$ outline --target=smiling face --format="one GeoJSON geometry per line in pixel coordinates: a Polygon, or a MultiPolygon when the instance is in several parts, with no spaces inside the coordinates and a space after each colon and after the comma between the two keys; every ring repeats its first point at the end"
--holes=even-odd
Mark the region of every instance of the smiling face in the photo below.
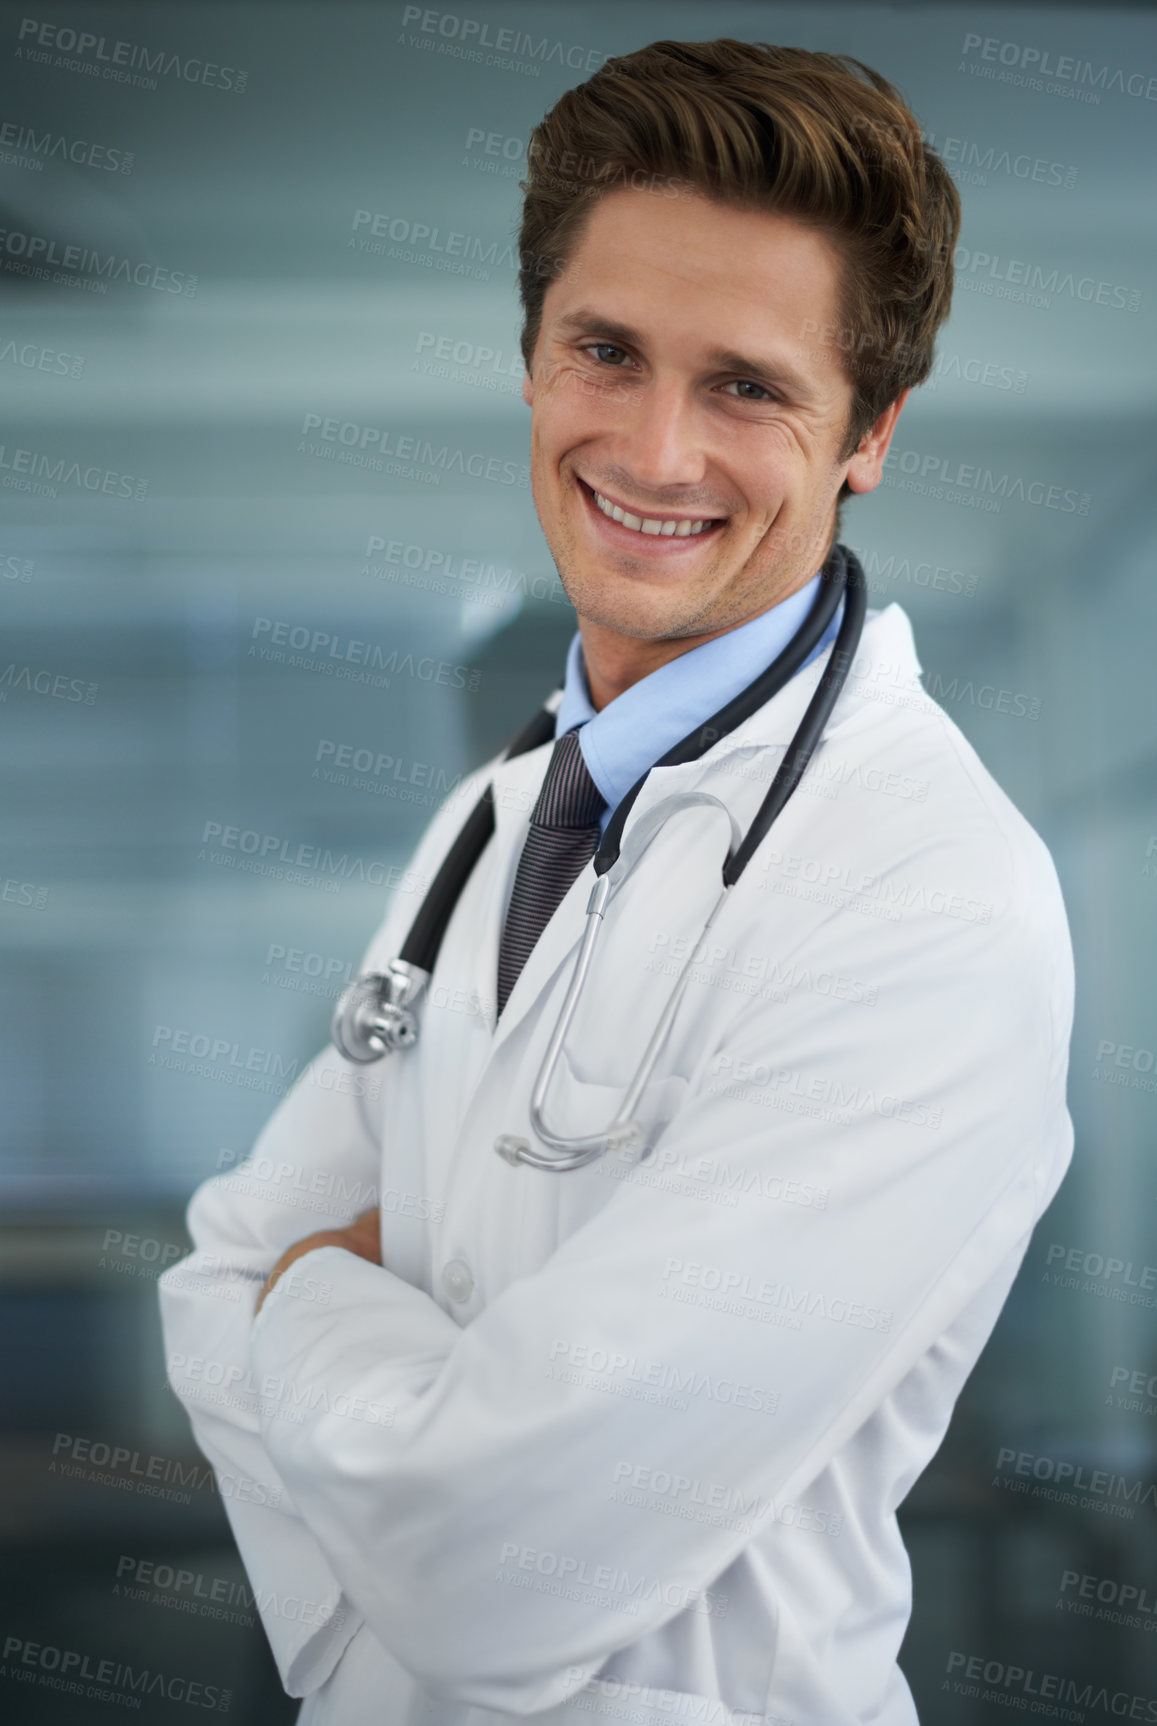
{"type": "Polygon", "coordinates": [[[853,397],[836,345],[810,342],[806,331],[838,324],[839,257],[824,235],[780,214],[734,210],[692,192],[673,197],[635,190],[608,194],[595,207],[562,275],[548,289],[524,397],[532,408],[531,473],[536,510],[566,591],[579,615],[591,692],[597,707],[670,658],[759,614],[804,585],[819,570],[831,542],[837,495],[845,478],[857,492],[874,488],[904,396],[892,405],[851,457],[840,458],[853,397]]]}

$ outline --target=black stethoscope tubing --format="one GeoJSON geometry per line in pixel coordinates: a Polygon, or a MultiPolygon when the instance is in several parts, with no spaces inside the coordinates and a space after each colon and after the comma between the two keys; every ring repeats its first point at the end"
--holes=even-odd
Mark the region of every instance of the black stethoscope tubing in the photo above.
{"type": "MultiPolygon", "coordinates": [[[[654,766],[679,765],[698,758],[774,696],[805,663],[825,633],[842,598],[847,603],[825,671],[762,804],[738,848],[728,855],[723,866],[723,884],[734,884],[795,789],[817,745],[852,664],[863,625],[867,601],[865,575],[854,553],[837,543],[825,563],[816,599],[803,624],[782,652],[743,691],[669,750],[654,766]]],[[[437,872],[399,952],[398,959],[432,974],[446,928],[467,880],[495,828],[493,788],[488,783],[437,872]]],[[[617,805],[593,859],[596,875],[603,875],[617,860],[626,819],[651,770],[647,769],[617,805]]],[[[516,736],[502,757],[506,761],[538,747],[554,737],[555,714],[544,706],[516,736]]]]}

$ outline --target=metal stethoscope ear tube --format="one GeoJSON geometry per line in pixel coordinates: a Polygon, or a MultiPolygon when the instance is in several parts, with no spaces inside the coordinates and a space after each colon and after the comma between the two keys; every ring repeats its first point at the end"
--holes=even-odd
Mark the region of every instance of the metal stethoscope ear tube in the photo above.
{"type": "MultiPolygon", "coordinates": [[[[624,1152],[637,1148],[642,1142],[641,1130],[631,1115],[651,1075],[685,989],[696,949],[688,956],[616,1116],[606,1128],[592,1134],[570,1137],[554,1133],[544,1119],[545,1098],[583,989],[607,903],[664,822],[664,811],[700,803],[717,807],[727,816],[731,831],[728,861],[737,853],[741,832],[733,814],[719,799],[706,792],[694,791],[672,795],[648,810],[632,828],[624,850],[610,870],[596,881],[587,906],[587,925],[577,963],[532,1093],[530,1116],[536,1136],[556,1154],[535,1151],[525,1138],[503,1133],[495,1142],[494,1150],[508,1162],[561,1172],[581,1167],[609,1149],[624,1152]]],[[[703,927],[705,937],[731,889],[724,886],[703,927]]]]}

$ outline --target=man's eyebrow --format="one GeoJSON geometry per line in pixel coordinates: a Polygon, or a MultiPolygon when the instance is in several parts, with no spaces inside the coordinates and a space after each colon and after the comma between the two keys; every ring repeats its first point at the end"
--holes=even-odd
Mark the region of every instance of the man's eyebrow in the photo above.
{"type": "Polygon", "coordinates": [[[559,319],[556,328],[563,334],[580,333],[604,334],[625,345],[642,346],[643,338],[640,332],[593,309],[578,308],[559,319]]]}
{"type": "MultiPolygon", "coordinates": [[[[724,348],[710,348],[704,356],[710,366],[740,375],[744,379],[775,388],[780,387],[809,400],[816,395],[815,386],[793,366],[784,361],[761,360],[724,348]]],[[[592,309],[579,308],[561,318],[555,328],[560,335],[585,334],[638,350],[646,345],[640,331],[592,309]]]]}

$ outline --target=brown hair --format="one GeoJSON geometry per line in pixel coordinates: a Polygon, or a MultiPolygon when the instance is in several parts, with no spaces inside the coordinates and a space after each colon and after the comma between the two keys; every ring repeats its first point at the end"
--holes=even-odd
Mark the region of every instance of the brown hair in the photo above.
{"type": "Polygon", "coordinates": [[[844,259],[837,328],[815,332],[826,345],[837,344],[854,391],[842,458],[850,455],[879,416],[904,389],[921,383],[931,371],[935,335],[949,312],[961,208],[953,182],[897,90],[875,71],[848,56],[722,38],[704,43],[660,41],[609,61],[586,82],[565,92],[531,133],[519,241],[519,287],[524,314],[521,347],[529,371],[547,288],[563,271],[598,200],[616,190],[694,191],[736,208],[779,212],[809,224],[831,238],[844,259]]]}

